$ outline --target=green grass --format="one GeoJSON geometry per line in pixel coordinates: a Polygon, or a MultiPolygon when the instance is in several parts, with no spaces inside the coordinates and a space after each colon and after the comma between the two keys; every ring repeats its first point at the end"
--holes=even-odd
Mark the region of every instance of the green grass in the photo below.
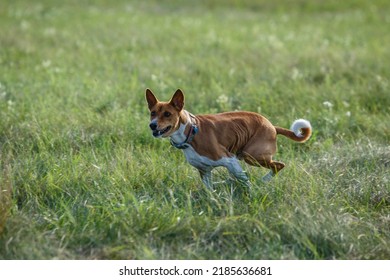
{"type": "MultiPolygon", "coordinates": [[[[390,6],[388,1],[281,1],[188,1],[52,1],[4,0],[0,5],[0,259],[363,259],[390,259],[390,87],[389,83],[390,71],[390,6]],[[286,163],[286,168],[267,186],[260,182],[267,170],[244,165],[254,186],[249,196],[238,183],[231,182],[217,185],[214,192],[204,189],[196,170],[184,162],[184,155],[164,141],[153,139],[148,128],[148,112],[143,93],[148,86],[162,99],[167,100],[179,86],[186,94],[186,108],[194,114],[238,110],[248,110],[262,113],[276,125],[288,127],[295,118],[305,118],[311,121],[315,132],[310,141],[301,145],[280,136],[276,158],[286,163]]],[[[219,168],[213,173],[216,181],[229,176],[225,170],[219,168]]]]}

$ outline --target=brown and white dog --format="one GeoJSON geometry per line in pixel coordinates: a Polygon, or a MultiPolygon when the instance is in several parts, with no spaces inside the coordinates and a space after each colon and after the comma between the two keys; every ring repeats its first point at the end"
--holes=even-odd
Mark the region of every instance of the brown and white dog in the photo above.
{"type": "Polygon", "coordinates": [[[309,121],[302,119],[294,121],[290,130],[272,125],[269,120],[257,113],[241,111],[215,114],[193,115],[184,109],[184,94],[179,88],[169,102],[160,102],[150,89],[146,89],[146,98],[150,112],[150,122],[149,126],[153,133],[153,137],[170,137],[172,146],[183,150],[187,161],[199,170],[203,182],[207,187],[212,188],[211,175],[211,170],[218,166],[224,166],[240,181],[250,187],[249,178],[238,162],[243,159],[250,165],[261,166],[270,169],[269,173],[263,177],[263,182],[267,182],[285,167],[284,163],[271,160],[277,149],[276,140],[277,135],[281,134],[297,142],[305,142],[311,135],[312,129],[309,121]]]}

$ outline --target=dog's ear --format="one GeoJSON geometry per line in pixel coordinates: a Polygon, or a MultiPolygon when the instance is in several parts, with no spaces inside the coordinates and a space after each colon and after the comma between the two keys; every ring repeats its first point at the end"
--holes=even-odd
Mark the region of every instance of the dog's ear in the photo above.
{"type": "Polygon", "coordinates": [[[146,90],[146,98],[148,105],[149,110],[155,106],[159,101],[158,100],[153,93],[148,87],[146,90]]]}
{"type": "Polygon", "coordinates": [[[184,105],[184,95],[181,89],[178,89],[174,94],[169,103],[180,112],[183,109],[184,105]]]}

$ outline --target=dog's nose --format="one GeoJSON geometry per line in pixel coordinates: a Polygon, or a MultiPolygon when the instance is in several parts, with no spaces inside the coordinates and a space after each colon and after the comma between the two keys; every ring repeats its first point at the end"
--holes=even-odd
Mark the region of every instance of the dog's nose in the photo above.
{"type": "Polygon", "coordinates": [[[157,124],[153,122],[149,124],[150,129],[152,130],[156,130],[157,128],[157,124]]]}

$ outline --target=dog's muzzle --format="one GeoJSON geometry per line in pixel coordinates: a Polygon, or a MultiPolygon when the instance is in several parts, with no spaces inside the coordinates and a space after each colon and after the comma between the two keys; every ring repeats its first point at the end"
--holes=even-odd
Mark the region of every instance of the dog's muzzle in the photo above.
{"type": "Polygon", "coordinates": [[[158,127],[157,123],[154,121],[152,121],[149,125],[149,126],[152,131],[154,137],[160,137],[162,136],[172,128],[172,126],[167,126],[166,128],[159,130],[158,127]]]}

